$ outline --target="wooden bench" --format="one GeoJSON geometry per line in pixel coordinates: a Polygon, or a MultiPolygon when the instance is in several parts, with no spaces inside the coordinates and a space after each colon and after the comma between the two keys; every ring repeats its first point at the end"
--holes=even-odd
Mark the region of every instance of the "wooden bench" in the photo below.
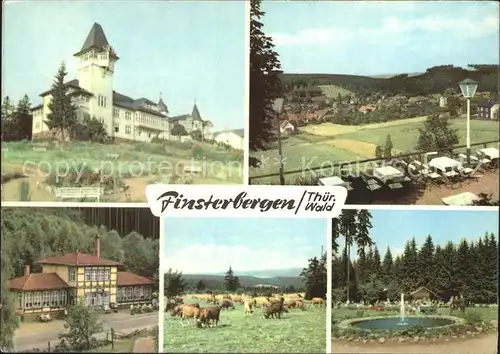
{"type": "Polygon", "coordinates": [[[187,166],[184,166],[184,172],[188,174],[197,175],[201,174],[202,170],[201,166],[191,165],[187,166]]]}
{"type": "Polygon", "coordinates": [[[76,187],[67,187],[65,188],[56,188],[55,193],[56,197],[63,199],[94,199],[98,202],[100,201],[100,197],[104,195],[104,189],[100,187],[86,187],[80,188],[76,187]]]}

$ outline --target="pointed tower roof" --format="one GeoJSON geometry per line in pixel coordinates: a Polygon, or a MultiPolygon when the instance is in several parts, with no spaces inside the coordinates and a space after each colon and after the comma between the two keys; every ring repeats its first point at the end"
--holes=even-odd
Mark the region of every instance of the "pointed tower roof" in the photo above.
{"type": "Polygon", "coordinates": [[[107,46],[110,46],[108,41],[104,33],[102,26],[98,23],[94,23],[88,34],[88,35],[82,47],[78,53],[74,54],[74,57],[84,53],[93,48],[103,48],[107,46]]]}
{"type": "Polygon", "coordinates": [[[194,120],[201,120],[202,122],[202,119],[197,106],[195,101],[193,108],[191,115],[191,116],[193,119],[194,120]]]}
{"type": "Polygon", "coordinates": [[[168,108],[167,106],[162,99],[162,95],[160,92],[159,102],[158,100],[158,105],[162,111],[163,110],[166,113],[168,113],[168,108]]]}

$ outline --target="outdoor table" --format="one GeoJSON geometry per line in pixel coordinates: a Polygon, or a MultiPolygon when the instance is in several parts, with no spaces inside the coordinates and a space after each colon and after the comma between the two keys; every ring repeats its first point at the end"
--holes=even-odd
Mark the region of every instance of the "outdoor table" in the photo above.
{"type": "Polygon", "coordinates": [[[451,170],[453,171],[448,171],[443,173],[444,176],[449,177],[454,177],[460,174],[456,173],[458,172],[451,170]]]}
{"type": "Polygon", "coordinates": [[[448,170],[453,169],[460,168],[463,166],[460,162],[445,156],[440,157],[432,159],[429,163],[429,166],[433,168],[441,171],[445,173],[450,171],[448,170]]]}
{"type": "Polygon", "coordinates": [[[391,190],[403,188],[403,185],[400,183],[390,183],[392,184],[388,184],[388,186],[391,190]]]}
{"type": "Polygon", "coordinates": [[[322,186],[340,186],[344,187],[349,191],[353,190],[353,189],[350,185],[350,183],[345,181],[339,177],[337,176],[332,176],[330,177],[320,178],[318,184],[322,186]]]}
{"type": "Polygon", "coordinates": [[[492,160],[494,159],[498,159],[499,157],[499,150],[495,148],[484,148],[480,150],[479,151],[488,158],[492,160]]]}
{"type": "Polygon", "coordinates": [[[465,192],[459,194],[447,197],[441,199],[442,203],[446,205],[457,206],[468,206],[473,205],[474,201],[476,201],[480,199],[476,194],[469,192],[465,192]]]}
{"type": "Polygon", "coordinates": [[[386,166],[382,167],[379,167],[374,169],[373,173],[374,177],[381,181],[384,184],[391,180],[404,177],[404,173],[394,167],[390,166],[386,166]]]}
{"type": "Polygon", "coordinates": [[[437,174],[439,173],[433,172],[429,174],[429,177],[433,179],[437,179],[441,177],[441,175],[437,174]]]}

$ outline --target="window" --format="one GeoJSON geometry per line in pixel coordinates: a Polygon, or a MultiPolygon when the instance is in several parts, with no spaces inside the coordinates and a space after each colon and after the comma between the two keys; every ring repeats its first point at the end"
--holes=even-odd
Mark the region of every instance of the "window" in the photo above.
{"type": "Polygon", "coordinates": [[[42,293],[40,292],[35,292],[33,295],[33,307],[41,307],[42,301],[42,293]]]}
{"type": "Polygon", "coordinates": [[[89,268],[85,268],[85,273],[84,271],[85,277],[85,281],[91,281],[91,270],[89,268]]]}
{"type": "Polygon", "coordinates": [[[75,268],[69,268],[69,274],[68,279],[69,277],[69,282],[75,282],[76,280],[76,272],[75,268]]]}
{"type": "Polygon", "coordinates": [[[96,269],[92,269],[91,274],[92,275],[91,278],[92,281],[97,281],[97,271],[96,269]]]}
{"type": "Polygon", "coordinates": [[[104,269],[99,269],[98,272],[98,281],[104,281],[104,269]]]}
{"type": "Polygon", "coordinates": [[[28,292],[26,293],[25,294],[25,308],[29,308],[33,307],[33,293],[29,292],[28,292]]]}
{"type": "Polygon", "coordinates": [[[120,287],[117,288],[117,292],[116,296],[117,302],[121,301],[122,297],[122,288],[120,287]]]}
{"type": "Polygon", "coordinates": [[[125,128],[125,134],[130,135],[131,133],[131,127],[130,125],[126,125],[125,128]]]}
{"type": "Polygon", "coordinates": [[[59,300],[60,307],[61,306],[66,305],[67,303],[67,294],[66,290],[62,290],[61,292],[61,296],[59,300]]]}
{"type": "Polygon", "coordinates": [[[131,112],[126,112],[125,115],[125,119],[127,120],[131,120],[131,112]]]}
{"type": "Polygon", "coordinates": [[[112,268],[106,268],[105,271],[105,279],[106,281],[110,281],[111,269],[112,268]]]}
{"type": "Polygon", "coordinates": [[[101,107],[106,107],[106,97],[104,96],[98,95],[98,105],[101,107]]]}
{"type": "Polygon", "coordinates": [[[52,307],[56,307],[58,306],[59,292],[60,291],[52,291],[51,293],[50,306],[52,307]]]}
{"type": "Polygon", "coordinates": [[[43,306],[45,307],[49,307],[50,305],[50,293],[49,291],[45,291],[44,293],[43,291],[43,306]]]}
{"type": "Polygon", "coordinates": [[[119,109],[115,108],[113,108],[113,115],[115,118],[119,118],[120,114],[119,109]]]}
{"type": "Polygon", "coordinates": [[[38,129],[39,129],[41,124],[39,123],[41,122],[38,122],[35,124],[35,128],[38,129]]]}
{"type": "Polygon", "coordinates": [[[139,296],[141,300],[143,300],[145,296],[145,291],[143,290],[145,290],[143,286],[139,287],[139,296]]]}
{"type": "Polygon", "coordinates": [[[114,129],[115,133],[119,133],[119,124],[115,124],[114,129]]]}

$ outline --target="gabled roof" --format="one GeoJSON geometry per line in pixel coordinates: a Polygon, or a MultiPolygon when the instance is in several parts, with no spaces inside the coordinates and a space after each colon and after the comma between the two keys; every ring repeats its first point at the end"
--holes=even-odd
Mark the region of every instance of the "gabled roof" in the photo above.
{"type": "Polygon", "coordinates": [[[191,118],[192,116],[193,120],[201,120],[202,122],[202,119],[197,106],[195,102],[191,115],[191,118]]]}
{"type": "Polygon", "coordinates": [[[9,280],[9,288],[14,290],[33,291],[62,289],[70,287],[67,283],[58,276],[57,273],[34,273],[9,280]]]}
{"type": "MultiPolygon", "coordinates": [[[[84,93],[88,95],[92,96],[94,95],[90,92],[84,89],[79,86],[79,81],[78,79],[74,79],[67,82],[65,84],[67,87],[72,88],[80,92],[84,93]]],[[[51,89],[50,89],[43,92],[38,96],[42,97],[45,96],[51,93],[51,89]]]]}
{"type": "Polygon", "coordinates": [[[164,118],[166,117],[161,113],[147,108],[143,106],[144,102],[152,105],[156,105],[156,103],[146,98],[134,99],[128,96],[119,93],[113,90],[113,105],[123,108],[127,109],[140,111],[154,115],[164,118]]]}
{"type": "Polygon", "coordinates": [[[117,273],[117,285],[120,286],[144,285],[154,284],[154,281],[148,278],[140,276],[130,272],[123,271],[117,273]]]}
{"type": "Polygon", "coordinates": [[[232,133],[241,137],[242,138],[244,138],[244,129],[237,129],[233,130],[227,130],[218,132],[213,135],[218,135],[224,133],[232,133]]]}
{"type": "Polygon", "coordinates": [[[411,296],[422,290],[424,290],[434,295],[435,296],[437,295],[432,291],[425,287],[421,287],[416,290],[410,293],[410,297],[411,296]]]}
{"type": "Polygon", "coordinates": [[[37,261],[34,263],[47,264],[57,264],[73,266],[117,266],[122,265],[118,262],[101,258],[91,255],[79,252],[74,252],[60,256],[45,258],[37,261]]]}
{"type": "Polygon", "coordinates": [[[176,117],[171,117],[171,120],[174,121],[181,121],[187,119],[191,117],[191,115],[187,114],[183,114],[185,115],[174,116],[176,117]]]}
{"type": "Polygon", "coordinates": [[[490,108],[494,106],[496,104],[498,104],[498,102],[494,102],[496,101],[489,99],[491,100],[481,100],[477,102],[477,106],[481,107],[490,108]]]}

